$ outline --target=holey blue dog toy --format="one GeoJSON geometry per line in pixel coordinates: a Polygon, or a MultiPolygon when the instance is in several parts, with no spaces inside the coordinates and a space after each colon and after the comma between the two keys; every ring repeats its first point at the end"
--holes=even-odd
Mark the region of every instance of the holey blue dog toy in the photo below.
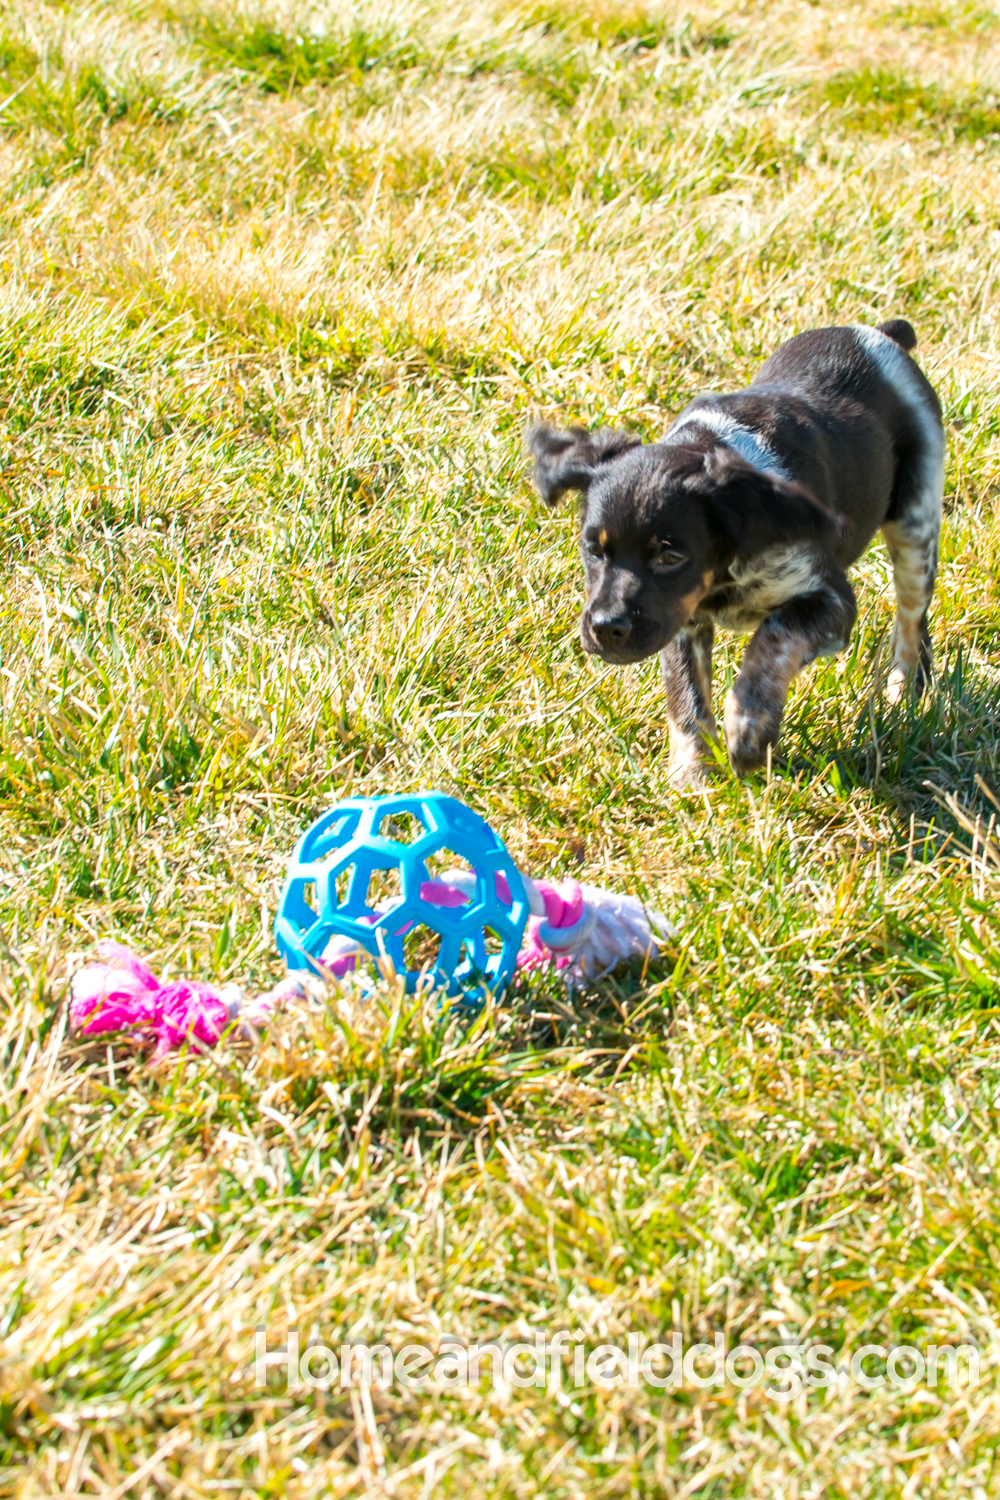
{"type": "Polygon", "coordinates": [[[274,927],[276,940],[290,970],[308,969],[320,974],[344,974],[356,966],[358,945],[376,958],[385,953],[412,994],[421,978],[471,1003],[503,988],[513,974],[530,909],[523,881],[499,836],[477,814],[449,795],[431,793],[345,800],[327,811],[302,835],[293,852],[274,927]]]}

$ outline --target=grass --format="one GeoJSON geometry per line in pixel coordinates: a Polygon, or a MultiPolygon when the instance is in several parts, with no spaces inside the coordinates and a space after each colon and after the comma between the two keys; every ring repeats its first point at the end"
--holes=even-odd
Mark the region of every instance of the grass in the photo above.
{"type": "Polygon", "coordinates": [[[896,127],[913,124],[974,140],[984,137],[1000,138],[1000,108],[995,94],[982,98],[973,93],[965,97],[951,96],[936,85],[918,83],[894,69],[865,67],[836,74],[826,82],[823,92],[824,102],[843,108],[847,122],[855,128],[867,130],[890,130],[896,127]]]}
{"type": "MultiPolygon", "coordinates": [[[[15,1495],[721,1496],[984,1497],[1000,1493],[996,1193],[1000,1045],[1000,931],[996,911],[1000,696],[997,16],[990,7],[570,3],[348,6],[19,3],[0,13],[0,653],[0,1492],[15,1495]],[[937,680],[922,709],[887,710],[878,690],[893,607],[879,547],[856,570],[861,618],[850,650],[796,684],[771,776],[686,801],[666,786],[666,716],[655,664],[610,671],[582,657],[574,635],[581,588],[571,514],[544,515],[528,484],[521,432],[530,416],[626,424],[652,437],[695,391],[740,383],[795,329],[908,316],[948,416],[947,518],[933,619],[937,680]],[[103,936],[128,941],[164,970],[263,987],[280,973],[269,929],[287,855],[302,824],[338,796],[433,786],[457,793],[489,818],[530,872],[584,877],[656,900],[681,928],[661,962],[576,995],[538,979],[474,1020],[385,990],[365,1008],[342,997],[247,1041],[159,1065],[66,1035],[66,976],[103,936]],[[809,1392],[788,1403],[730,1390],[451,1391],[302,1394],[251,1383],[253,1329],[263,1322],[272,1348],[289,1329],[396,1344],[574,1329],[591,1346],[626,1336],[828,1341],[844,1361],[864,1342],[978,1342],[981,1386],[809,1392]]],[[[720,647],[719,693],[738,665],[738,641],[720,647]]]]}

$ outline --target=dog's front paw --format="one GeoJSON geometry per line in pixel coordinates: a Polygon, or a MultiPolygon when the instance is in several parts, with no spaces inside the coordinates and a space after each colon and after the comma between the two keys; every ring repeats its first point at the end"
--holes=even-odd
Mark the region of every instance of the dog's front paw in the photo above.
{"type": "Polygon", "coordinates": [[[753,702],[742,702],[736,690],[737,685],[728,692],[724,712],[724,736],[730,763],[737,776],[743,777],[767,764],[768,748],[777,745],[780,729],[781,709],[753,702]]]}
{"type": "Polygon", "coordinates": [[[669,783],[676,791],[700,791],[708,785],[716,769],[713,747],[719,742],[714,717],[691,725],[681,726],[672,721],[669,728],[669,757],[667,773],[669,783]]]}
{"type": "Polygon", "coordinates": [[[704,790],[710,783],[715,769],[714,764],[701,755],[682,757],[672,757],[668,765],[667,774],[669,784],[676,792],[698,792],[704,790]]]}

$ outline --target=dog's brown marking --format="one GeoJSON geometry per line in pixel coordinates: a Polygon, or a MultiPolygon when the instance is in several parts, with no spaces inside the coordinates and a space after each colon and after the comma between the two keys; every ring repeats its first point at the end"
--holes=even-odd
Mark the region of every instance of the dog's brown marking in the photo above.
{"type": "Polygon", "coordinates": [[[605,529],[601,529],[598,534],[597,539],[598,544],[602,550],[606,549],[609,541],[609,537],[608,533],[605,529]]]}
{"type": "Polygon", "coordinates": [[[714,581],[714,575],[712,571],[707,571],[702,574],[701,583],[679,600],[683,613],[682,617],[683,625],[689,621],[702,601],[708,593],[714,581]]]}

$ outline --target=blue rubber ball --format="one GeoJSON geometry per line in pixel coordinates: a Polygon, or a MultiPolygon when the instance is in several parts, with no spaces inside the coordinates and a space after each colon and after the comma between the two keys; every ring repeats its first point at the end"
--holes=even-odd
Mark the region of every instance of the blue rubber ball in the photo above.
{"type": "Polygon", "coordinates": [[[411,992],[427,974],[450,995],[474,1001],[503,989],[513,974],[529,911],[522,880],[502,841],[482,818],[455,798],[434,791],[409,795],[345,800],[329,809],[302,835],[293,851],[274,926],[276,941],[289,968],[322,972],[321,956],[335,934],[356,941],[375,957],[384,950],[411,992]],[[443,905],[427,898],[442,891],[432,883],[447,870],[462,872],[450,880],[452,905],[443,905]]]}

